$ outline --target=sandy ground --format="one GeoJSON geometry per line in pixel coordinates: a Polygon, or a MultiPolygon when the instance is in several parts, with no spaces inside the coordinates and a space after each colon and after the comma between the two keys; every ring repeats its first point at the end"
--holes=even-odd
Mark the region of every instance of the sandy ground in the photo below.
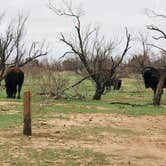
{"type": "Polygon", "coordinates": [[[41,146],[52,146],[54,143],[57,144],[54,146],[77,147],[81,147],[93,149],[95,151],[101,152],[107,154],[110,161],[111,165],[150,165],[155,165],[153,166],[162,165],[166,165],[166,127],[165,123],[166,117],[162,116],[156,117],[130,117],[118,115],[89,114],[73,114],[68,116],[69,120],[64,120],[60,119],[52,120],[45,122],[40,121],[43,126],[52,126],[49,128],[46,127],[47,132],[45,133],[43,128],[39,130],[33,131],[36,133],[35,137],[40,136],[37,138],[42,139],[42,134],[46,136],[48,131],[52,137],[52,139],[58,135],[56,142],[50,144],[49,137],[44,139],[45,144],[40,145],[35,142],[38,140],[34,140],[34,145],[41,146]],[[105,127],[108,129],[95,134],[91,134],[91,133],[76,137],[64,137],[63,130],[70,129],[74,129],[78,127],[91,127],[105,127]],[[109,128],[115,129],[110,131],[109,128]]]}
{"type": "MultiPolygon", "coordinates": [[[[137,166],[166,166],[166,116],[149,116],[133,117],[121,115],[111,114],[79,114],[53,114],[54,118],[48,119],[49,120],[40,119],[36,120],[33,124],[33,136],[29,138],[30,144],[26,144],[23,146],[30,146],[37,149],[44,148],[54,148],[56,147],[61,148],[85,148],[90,149],[97,152],[101,152],[107,155],[110,162],[110,166],[130,166],[128,165],[137,166]],[[85,130],[80,133],[72,134],[67,134],[66,130],[67,131],[74,131],[80,129],[88,129],[88,127],[92,129],[90,132],[85,130]],[[95,132],[95,128],[99,128],[96,133],[93,132],[93,127],[95,132]]],[[[10,140],[16,142],[20,140],[20,132],[16,131],[12,133],[8,131],[4,131],[4,133],[1,132],[0,137],[0,143],[5,142],[10,140]]]]}

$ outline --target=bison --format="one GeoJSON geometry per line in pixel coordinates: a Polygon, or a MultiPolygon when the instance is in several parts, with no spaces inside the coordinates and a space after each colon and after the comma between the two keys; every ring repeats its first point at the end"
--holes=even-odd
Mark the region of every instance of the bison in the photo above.
{"type": "Polygon", "coordinates": [[[4,76],[6,91],[8,99],[9,98],[16,98],[16,94],[18,91],[18,95],[17,98],[20,98],[20,94],[23,82],[24,82],[24,73],[20,68],[15,66],[12,66],[8,68],[6,72],[5,77],[4,76]]]}
{"type": "Polygon", "coordinates": [[[119,90],[120,89],[122,84],[122,80],[121,80],[116,77],[114,77],[106,81],[105,86],[107,91],[111,89],[111,87],[112,85],[114,90],[119,90]]]}
{"type": "MultiPolygon", "coordinates": [[[[158,83],[160,78],[160,74],[158,70],[152,67],[145,67],[142,72],[143,77],[145,85],[145,88],[151,88],[153,90],[154,94],[155,95],[157,88],[158,83]]],[[[166,88],[166,80],[165,80],[163,88],[166,88]]]]}

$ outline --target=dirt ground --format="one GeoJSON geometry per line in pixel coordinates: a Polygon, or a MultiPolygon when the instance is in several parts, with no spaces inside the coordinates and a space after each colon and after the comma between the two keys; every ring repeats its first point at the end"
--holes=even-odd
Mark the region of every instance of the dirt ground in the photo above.
{"type": "MultiPolygon", "coordinates": [[[[67,148],[80,148],[78,147],[89,149],[106,154],[111,166],[130,166],[128,165],[137,166],[166,166],[166,116],[147,116],[133,117],[121,115],[111,114],[103,114],[99,113],[95,114],[83,114],[79,113],[71,114],[63,114],[57,113],[52,115],[55,117],[47,120],[41,119],[36,120],[33,124],[33,136],[29,138],[30,144],[26,144],[23,146],[31,146],[38,149],[51,148],[55,147],[62,148],[66,147],[67,148]]],[[[12,133],[8,131],[4,131],[0,136],[0,142],[9,141],[17,142],[20,138],[20,132],[16,131],[12,133]]]]}

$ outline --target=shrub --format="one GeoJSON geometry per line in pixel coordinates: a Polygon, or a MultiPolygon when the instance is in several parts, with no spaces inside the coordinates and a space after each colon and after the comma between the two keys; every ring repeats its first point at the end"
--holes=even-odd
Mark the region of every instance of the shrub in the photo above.
{"type": "Polygon", "coordinates": [[[61,98],[64,94],[64,89],[66,89],[69,81],[68,77],[66,77],[66,75],[62,72],[55,72],[47,70],[47,71],[42,72],[41,76],[38,81],[39,81],[38,85],[39,89],[39,93],[42,94],[46,94],[55,98],[61,98]]]}

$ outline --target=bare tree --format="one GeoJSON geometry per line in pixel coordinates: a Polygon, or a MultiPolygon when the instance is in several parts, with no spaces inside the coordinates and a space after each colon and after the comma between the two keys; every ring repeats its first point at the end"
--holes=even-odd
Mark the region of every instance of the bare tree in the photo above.
{"type": "MultiPolygon", "coordinates": [[[[165,61],[165,62],[164,64],[163,62],[163,66],[158,67],[158,69],[160,76],[158,83],[156,92],[154,96],[153,103],[155,105],[160,105],[161,97],[163,93],[164,83],[166,79],[166,63],[165,59],[166,59],[165,57],[166,53],[166,49],[155,44],[149,44],[152,46],[158,49],[159,49],[163,56],[163,61],[165,61]]],[[[153,25],[149,25],[148,24],[147,29],[157,34],[157,36],[152,36],[156,41],[160,41],[162,38],[162,40],[166,40],[166,33],[161,27],[151,24],[153,25]]],[[[163,14],[159,14],[154,11],[150,10],[148,10],[148,16],[153,17],[161,18],[165,20],[166,18],[166,16],[163,14]]]]}
{"type": "Polygon", "coordinates": [[[1,69],[0,76],[0,82],[3,78],[3,77],[6,67],[6,63],[9,58],[10,57],[12,52],[14,51],[14,47],[15,43],[14,43],[12,30],[10,25],[9,25],[3,37],[1,35],[0,40],[0,71],[1,69]]]}
{"type": "Polygon", "coordinates": [[[65,34],[61,34],[61,38],[60,40],[66,44],[70,50],[66,52],[63,56],[63,57],[68,54],[73,54],[79,57],[85,68],[88,74],[88,76],[84,78],[89,78],[89,77],[95,82],[96,86],[96,91],[93,97],[94,100],[100,100],[103,93],[105,89],[105,85],[106,81],[112,77],[115,73],[117,69],[122,62],[126,54],[130,47],[129,45],[130,41],[130,33],[129,35],[127,28],[126,31],[126,43],[125,48],[122,52],[120,56],[117,56],[113,57],[114,42],[111,41],[107,42],[104,37],[101,37],[98,28],[91,28],[91,26],[90,26],[85,30],[83,30],[81,23],[81,9],[76,12],[75,13],[72,4],[65,1],[63,1],[64,3],[64,8],[58,9],[56,5],[51,1],[50,0],[49,5],[50,9],[60,16],[66,16],[70,17],[74,19],[74,31],[73,36],[67,39],[64,35],[65,34]],[[108,60],[112,61],[111,62],[108,66],[107,64],[108,60]]]}
{"type": "Polygon", "coordinates": [[[135,40],[138,41],[140,43],[141,47],[141,51],[138,51],[140,52],[134,54],[131,59],[129,59],[128,63],[128,67],[132,69],[132,72],[141,74],[145,66],[146,67],[151,65],[151,48],[152,48],[148,43],[148,38],[146,34],[146,36],[140,33],[140,36],[135,40]]]}
{"type": "Polygon", "coordinates": [[[25,34],[25,24],[27,20],[27,17],[22,17],[24,16],[20,15],[19,14],[18,19],[15,23],[14,21],[9,24],[4,34],[0,34],[0,82],[3,78],[4,74],[6,67],[6,66],[11,65],[18,66],[20,67],[26,65],[26,64],[31,62],[35,59],[42,56],[47,55],[47,49],[44,42],[41,44],[38,42],[32,42],[32,43],[28,49],[27,44],[28,43],[24,40],[25,34]]]}

